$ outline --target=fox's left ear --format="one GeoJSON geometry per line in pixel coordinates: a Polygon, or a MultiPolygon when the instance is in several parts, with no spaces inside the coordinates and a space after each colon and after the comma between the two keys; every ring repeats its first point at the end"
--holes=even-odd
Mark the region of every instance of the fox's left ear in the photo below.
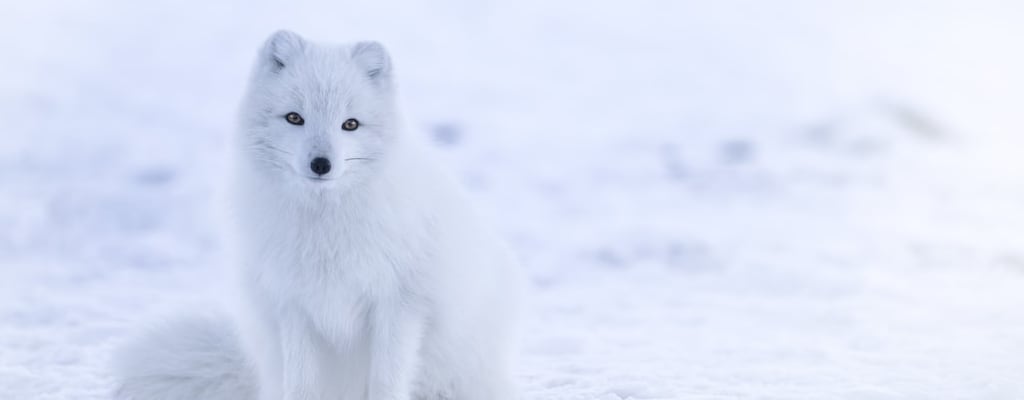
{"type": "Polygon", "coordinates": [[[376,81],[386,80],[390,78],[391,70],[391,62],[390,57],[386,49],[380,43],[373,41],[364,41],[356,43],[352,48],[351,53],[352,58],[358,65],[362,66],[365,72],[370,79],[376,81]]]}

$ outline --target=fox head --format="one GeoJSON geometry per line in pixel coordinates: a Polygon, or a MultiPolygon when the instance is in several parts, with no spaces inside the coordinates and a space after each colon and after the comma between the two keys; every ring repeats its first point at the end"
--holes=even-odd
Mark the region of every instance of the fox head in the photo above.
{"type": "Polygon", "coordinates": [[[350,187],[370,175],[387,154],[387,150],[397,131],[390,57],[381,44],[374,42],[360,42],[348,45],[328,46],[312,43],[292,32],[280,31],[270,36],[259,53],[247,95],[243,102],[240,138],[242,167],[262,176],[282,181],[287,186],[296,185],[317,190],[350,187]]]}

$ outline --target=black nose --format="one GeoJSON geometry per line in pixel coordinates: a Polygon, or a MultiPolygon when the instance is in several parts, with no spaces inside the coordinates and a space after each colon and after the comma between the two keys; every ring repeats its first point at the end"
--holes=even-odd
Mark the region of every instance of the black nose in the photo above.
{"type": "Polygon", "coordinates": [[[322,175],[326,174],[330,171],[331,167],[331,162],[327,159],[322,157],[318,157],[313,159],[310,165],[311,170],[318,175],[322,175]]]}

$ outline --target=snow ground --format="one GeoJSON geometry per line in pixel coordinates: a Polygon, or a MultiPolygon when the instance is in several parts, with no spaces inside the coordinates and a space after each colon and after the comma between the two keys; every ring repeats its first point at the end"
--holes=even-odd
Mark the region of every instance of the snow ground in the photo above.
{"type": "Polygon", "coordinates": [[[380,39],[393,50],[411,122],[435,139],[443,155],[522,256],[534,286],[520,377],[526,399],[1024,399],[1024,189],[1019,110],[1024,101],[1024,50],[1020,45],[1024,7],[1010,1],[905,1],[549,2],[541,1],[336,4],[225,1],[61,2],[49,0],[4,4],[0,26],[0,399],[103,399],[112,384],[105,368],[112,347],[146,322],[175,309],[210,307],[223,283],[223,243],[215,217],[223,155],[252,55],[267,33],[284,26],[320,40],[380,39]]]}

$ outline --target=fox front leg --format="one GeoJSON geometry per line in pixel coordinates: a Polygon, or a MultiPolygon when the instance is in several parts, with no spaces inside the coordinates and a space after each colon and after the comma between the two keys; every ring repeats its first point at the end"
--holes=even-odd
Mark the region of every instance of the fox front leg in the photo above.
{"type": "Polygon", "coordinates": [[[368,400],[411,400],[412,384],[418,369],[418,354],[421,343],[424,323],[422,317],[410,312],[401,310],[383,310],[375,315],[370,347],[371,351],[368,390],[368,400]]]}
{"type": "Polygon", "coordinates": [[[282,377],[280,390],[283,395],[283,400],[328,400],[330,396],[326,389],[324,356],[325,352],[322,344],[322,340],[306,319],[297,312],[283,318],[280,330],[281,358],[281,369],[282,377]]]}

